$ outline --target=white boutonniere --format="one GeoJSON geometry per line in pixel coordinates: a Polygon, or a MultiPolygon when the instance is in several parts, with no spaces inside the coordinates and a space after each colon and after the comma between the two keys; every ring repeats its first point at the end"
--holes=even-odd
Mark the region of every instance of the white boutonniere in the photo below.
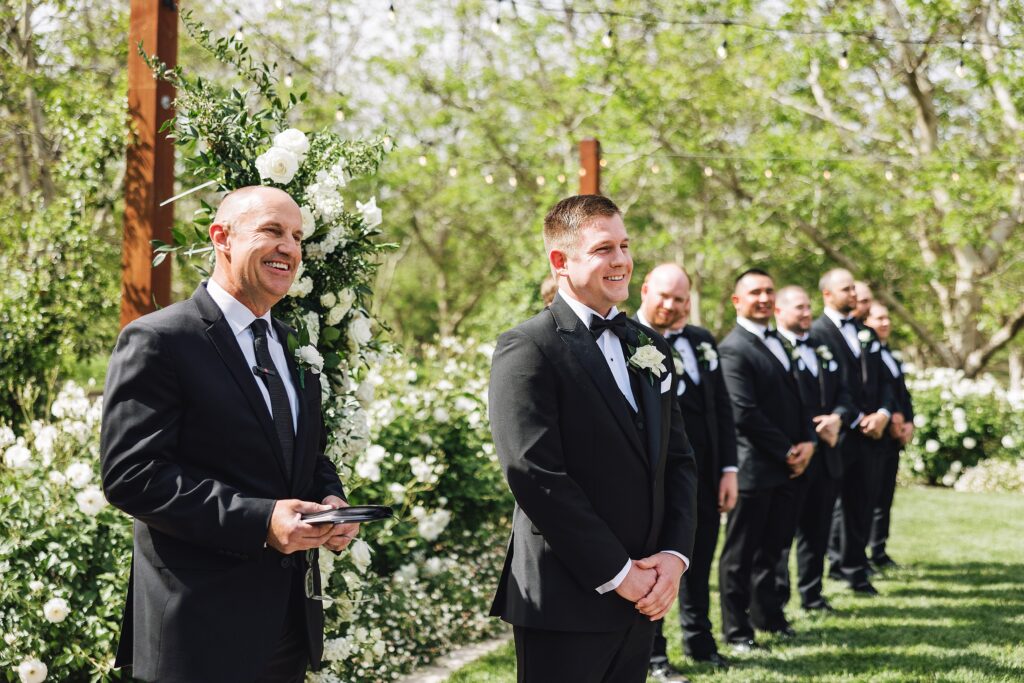
{"type": "Polygon", "coordinates": [[[663,364],[666,356],[657,349],[652,342],[644,333],[639,332],[639,346],[635,348],[629,347],[631,355],[627,364],[641,371],[646,371],[652,386],[654,379],[660,377],[667,369],[663,364]]]}
{"type": "Polygon", "coordinates": [[[685,366],[683,360],[679,357],[678,353],[673,350],[673,357],[675,373],[680,376],[685,370],[685,366]]]}
{"type": "Polygon", "coordinates": [[[824,361],[829,361],[833,360],[833,356],[829,348],[825,345],[819,345],[815,350],[816,355],[824,361]]]}
{"type": "Polygon", "coordinates": [[[698,346],[699,358],[706,366],[709,371],[713,371],[717,368],[718,362],[718,353],[710,342],[701,342],[698,346]]]}
{"type": "Polygon", "coordinates": [[[792,346],[790,352],[790,356],[791,360],[796,361],[800,359],[799,346],[792,346]]]}
{"type": "Polygon", "coordinates": [[[295,350],[295,356],[298,367],[300,387],[304,389],[304,376],[306,369],[310,370],[314,374],[320,374],[324,366],[324,359],[314,345],[306,345],[300,347],[295,350]]]}
{"type": "Polygon", "coordinates": [[[857,337],[863,347],[869,344],[872,340],[872,333],[867,329],[862,329],[857,333],[857,337]]]}

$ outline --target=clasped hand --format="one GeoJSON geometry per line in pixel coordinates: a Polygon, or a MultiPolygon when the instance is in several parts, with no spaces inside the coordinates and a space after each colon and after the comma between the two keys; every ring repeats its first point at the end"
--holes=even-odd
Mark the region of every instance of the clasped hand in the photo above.
{"type": "Polygon", "coordinates": [[[616,590],[619,595],[635,604],[636,609],[653,621],[663,618],[669,610],[678,593],[680,579],[687,566],[680,558],[670,553],[661,552],[640,560],[633,560],[630,569],[625,578],[616,590]]]}
{"type": "Polygon", "coordinates": [[[335,552],[339,552],[345,548],[359,532],[359,523],[338,525],[326,524],[311,524],[302,520],[302,515],[343,507],[348,507],[348,503],[339,497],[331,495],[324,498],[321,504],[295,499],[280,500],[276,501],[267,535],[267,544],[282,553],[287,554],[324,546],[335,552]]]}
{"type": "Polygon", "coordinates": [[[791,471],[790,478],[795,478],[801,476],[807,468],[814,453],[814,445],[812,441],[798,443],[792,447],[787,455],[786,462],[791,471]]]}

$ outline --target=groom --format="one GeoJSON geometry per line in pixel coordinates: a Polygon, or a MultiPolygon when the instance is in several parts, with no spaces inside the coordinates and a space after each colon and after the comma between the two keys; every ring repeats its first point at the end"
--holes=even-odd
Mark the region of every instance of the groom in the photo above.
{"type": "Polygon", "coordinates": [[[626,318],[614,305],[626,299],[633,266],[625,227],[616,204],[596,194],[566,198],[553,207],[544,220],[544,245],[559,290],[549,308],[501,336],[493,357],[490,386],[490,420],[498,455],[516,501],[512,537],[491,613],[514,625],[519,681],[644,682],[656,620],[668,613],[692,550],[696,517],[696,469],[673,390],[676,380],[668,346],[657,333],[626,318]]]}

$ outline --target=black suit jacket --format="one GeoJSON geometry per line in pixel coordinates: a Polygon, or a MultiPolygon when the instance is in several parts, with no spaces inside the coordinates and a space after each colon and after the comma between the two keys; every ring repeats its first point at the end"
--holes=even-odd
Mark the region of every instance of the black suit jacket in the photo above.
{"type": "Polygon", "coordinates": [[[853,321],[859,334],[864,333],[870,336],[869,341],[861,343],[861,357],[855,356],[839,328],[827,316],[822,315],[813,322],[811,332],[817,338],[825,341],[833,350],[835,357],[842,369],[853,404],[856,410],[865,414],[876,412],[883,407],[892,413],[897,411],[891,384],[887,379],[888,371],[884,369],[881,357],[881,345],[873,331],[858,321],[853,321]]]}
{"type": "MultiPolygon", "coordinates": [[[[326,441],[321,419],[319,377],[306,372],[303,390],[293,360],[289,357],[292,380],[299,395],[298,427],[294,445],[293,476],[288,480],[271,415],[227,321],[203,284],[190,299],[137,319],[121,332],[110,363],[105,387],[101,445],[103,490],[111,503],[135,518],[132,572],[116,665],[132,665],[134,676],[146,680],[194,682],[201,681],[254,680],[281,637],[290,592],[301,584],[306,567],[303,552],[285,556],[264,545],[275,500],[291,498],[319,501],[329,494],[345,497],[334,466],[323,454],[326,441]]],[[[320,602],[303,599],[312,665],[318,666],[322,651],[323,617],[320,602]]],[[[283,344],[289,329],[274,320],[276,334],[283,344]]],[[[316,561],[311,564],[320,588],[316,561]]]]}
{"type": "Polygon", "coordinates": [[[797,443],[813,440],[813,431],[806,420],[799,387],[795,378],[756,335],[737,325],[719,345],[722,368],[732,407],[736,426],[739,468],[738,483],[740,490],[766,489],[786,483],[791,475],[786,460],[790,448],[797,443]]]}
{"type": "Polygon", "coordinates": [[[709,343],[717,357],[718,349],[712,333],[704,328],[688,324],[681,331],[691,345],[698,359],[698,368],[701,382],[696,386],[685,371],[679,374],[679,381],[686,387],[681,395],[676,393],[687,431],[694,449],[700,471],[709,473],[717,486],[723,467],[738,467],[735,423],[730,400],[719,359],[709,362],[701,360],[700,344],[709,343]],[[704,438],[700,439],[702,448],[698,447],[694,434],[699,432],[704,438]]]}
{"type": "MultiPolygon", "coordinates": [[[[896,410],[892,412],[901,412],[906,420],[912,422],[914,418],[913,402],[906,384],[906,377],[903,371],[902,362],[893,357],[897,371],[894,375],[888,366],[883,362],[883,375],[890,385],[896,410]]],[[[882,440],[889,450],[897,452],[902,450],[903,446],[889,435],[888,429],[882,440]]],[[[886,344],[882,346],[892,354],[893,352],[886,344]]]]}
{"type": "MultiPolygon", "coordinates": [[[[814,349],[818,364],[818,376],[813,375],[801,360],[791,365],[799,384],[806,418],[813,428],[813,416],[835,413],[840,416],[842,423],[839,442],[834,448],[819,440],[814,458],[820,458],[830,476],[837,479],[841,477],[843,472],[841,453],[841,441],[845,437],[845,433],[857,416],[857,412],[853,405],[841,367],[836,359],[837,351],[811,334],[807,341],[809,346],[814,349]],[[824,354],[818,352],[823,347],[827,350],[824,354]],[[824,356],[831,355],[831,360],[827,360],[824,356]]],[[[786,341],[787,348],[791,349],[786,341]]]]}
{"type": "MultiPolygon", "coordinates": [[[[691,558],[696,519],[696,475],[694,459],[673,394],[674,379],[667,343],[651,329],[642,330],[666,357],[667,373],[652,384],[644,376],[636,383],[643,422],[639,429],[591,332],[559,295],[548,309],[501,336],[493,356],[489,391],[489,414],[497,453],[516,502],[512,535],[491,613],[515,625],[550,630],[586,632],[611,631],[628,627],[636,615],[635,606],[613,592],[598,594],[596,589],[616,576],[629,561],[670,549],[691,558]]],[[[642,327],[629,320],[630,337],[636,340],[642,327]]]]}

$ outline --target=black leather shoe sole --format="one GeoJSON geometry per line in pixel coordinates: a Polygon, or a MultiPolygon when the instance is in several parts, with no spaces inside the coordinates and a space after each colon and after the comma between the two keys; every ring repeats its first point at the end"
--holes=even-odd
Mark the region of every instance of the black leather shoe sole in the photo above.
{"type": "Polygon", "coordinates": [[[709,665],[715,668],[721,669],[725,669],[729,668],[730,664],[728,660],[721,656],[717,651],[708,655],[699,657],[691,655],[690,658],[695,662],[709,665]]]}
{"type": "Polygon", "coordinates": [[[851,590],[855,593],[862,596],[874,596],[878,595],[878,592],[871,583],[864,583],[862,584],[852,585],[851,590]]]}

